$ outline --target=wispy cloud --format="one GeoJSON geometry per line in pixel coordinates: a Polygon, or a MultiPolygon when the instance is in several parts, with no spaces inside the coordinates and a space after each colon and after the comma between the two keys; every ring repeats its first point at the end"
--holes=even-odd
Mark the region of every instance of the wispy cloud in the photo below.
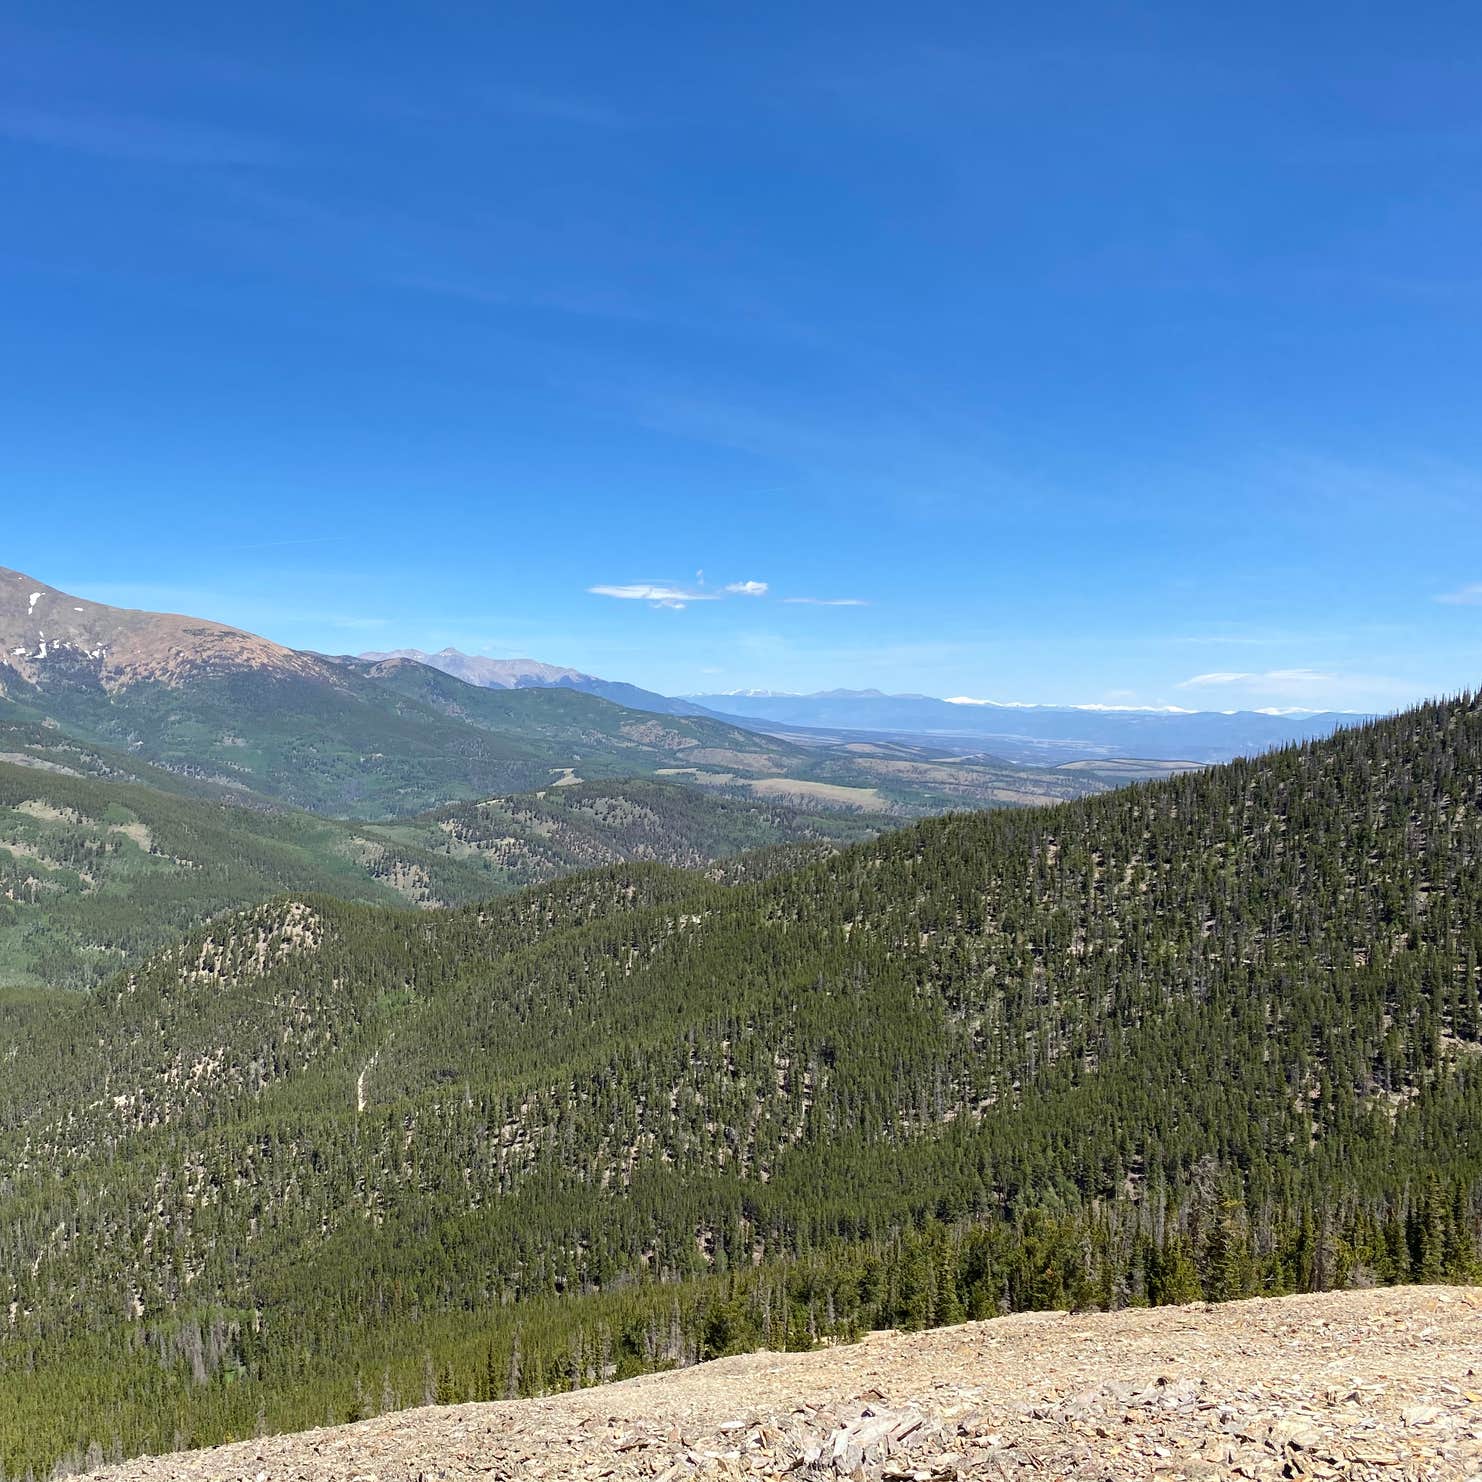
{"type": "Polygon", "coordinates": [[[728,583],[723,590],[728,593],[753,597],[765,596],[769,589],[769,583],[751,580],[728,583]]]}
{"type": "Polygon", "coordinates": [[[528,91],[519,89],[508,89],[494,93],[489,100],[501,111],[515,116],[557,123],[612,130],[632,127],[632,120],[617,109],[599,99],[528,91]]]}
{"type": "Polygon", "coordinates": [[[18,141],[117,159],[179,165],[259,165],[279,163],[283,152],[269,141],[189,122],[133,115],[45,109],[13,109],[0,112],[0,136],[18,141]]]}
{"type": "Polygon", "coordinates": [[[870,605],[865,599],[850,598],[787,597],[782,599],[785,604],[833,607],[860,607],[870,605]]]}
{"type": "Polygon", "coordinates": [[[1441,604],[1468,606],[1482,606],[1482,582],[1474,582],[1465,585],[1454,591],[1436,595],[1435,600],[1441,604]]]}
{"type": "Polygon", "coordinates": [[[1251,671],[1213,671],[1193,676],[1176,684],[1178,690],[1219,690],[1224,705],[1286,713],[1294,709],[1321,710],[1377,711],[1413,701],[1428,690],[1425,684],[1391,675],[1328,671],[1305,667],[1251,671]]]}
{"type": "Polygon", "coordinates": [[[690,602],[719,600],[719,594],[701,592],[665,583],[633,583],[629,584],[597,584],[587,589],[590,594],[623,600],[645,601],[657,608],[681,610],[690,602]]]}
{"type": "Polygon", "coordinates": [[[1482,493],[1482,479],[1472,465],[1430,457],[1418,457],[1366,462],[1300,450],[1277,451],[1255,461],[1251,470],[1275,504],[1313,511],[1336,508],[1348,520],[1359,514],[1386,519],[1397,506],[1442,513],[1470,514],[1482,493]]]}
{"type": "Polygon", "coordinates": [[[1196,675],[1178,683],[1179,688],[1260,684],[1278,686],[1296,684],[1331,684],[1339,681],[1340,676],[1307,668],[1294,668],[1258,672],[1236,671],[1217,671],[1196,675]]]}

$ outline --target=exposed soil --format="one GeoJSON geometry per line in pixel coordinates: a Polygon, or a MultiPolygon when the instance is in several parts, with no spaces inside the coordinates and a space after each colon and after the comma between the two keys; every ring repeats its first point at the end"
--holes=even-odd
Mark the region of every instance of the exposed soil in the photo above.
{"type": "Polygon", "coordinates": [[[806,1354],[756,1354],[551,1398],[404,1411],[348,1426],[127,1463],[99,1474],[112,1479],[249,1479],[253,1482],[460,1482],[464,1479],[731,1478],[787,1475],[810,1482],[844,1477],[879,1482],[945,1482],[961,1478],[1482,1478],[1482,1288],[1416,1287],[1089,1315],[1030,1314],[919,1334],[874,1334],[860,1343],[806,1354]]]}

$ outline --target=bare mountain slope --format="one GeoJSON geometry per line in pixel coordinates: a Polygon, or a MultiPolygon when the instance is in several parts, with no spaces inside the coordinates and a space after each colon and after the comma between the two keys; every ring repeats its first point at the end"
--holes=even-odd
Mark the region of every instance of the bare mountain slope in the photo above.
{"type": "Polygon", "coordinates": [[[235,1482],[240,1479],[304,1482],[561,1479],[801,1477],[936,1482],[968,1478],[1469,1477],[1482,1467],[1482,1289],[1415,1286],[1090,1315],[1027,1314],[917,1334],[878,1333],[859,1343],[805,1354],[758,1353],[551,1398],[416,1409],[334,1428],[129,1463],[101,1474],[112,1482],[235,1482]]]}
{"type": "Polygon", "coordinates": [[[175,685],[192,673],[250,669],[324,680],[334,677],[333,665],[230,626],[190,616],[117,608],[64,593],[23,573],[0,566],[0,693],[4,693],[7,669],[34,686],[90,678],[110,692],[133,682],[153,680],[175,685]]]}

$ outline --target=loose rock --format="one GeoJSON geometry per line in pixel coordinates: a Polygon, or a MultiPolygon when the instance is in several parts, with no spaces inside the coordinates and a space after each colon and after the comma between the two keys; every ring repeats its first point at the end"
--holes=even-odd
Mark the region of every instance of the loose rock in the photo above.
{"type": "Polygon", "coordinates": [[[542,1399],[411,1410],[338,1428],[126,1463],[97,1474],[111,1482],[550,1482],[682,1482],[787,1477],[799,1482],[961,1482],[965,1479],[1261,1479],[1482,1479],[1482,1289],[1432,1287],[1387,1289],[1096,1315],[1030,1314],[920,1334],[874,1334],[857,1345],[802,1354],[745,1356],[596,1389],[542,1399]]]}

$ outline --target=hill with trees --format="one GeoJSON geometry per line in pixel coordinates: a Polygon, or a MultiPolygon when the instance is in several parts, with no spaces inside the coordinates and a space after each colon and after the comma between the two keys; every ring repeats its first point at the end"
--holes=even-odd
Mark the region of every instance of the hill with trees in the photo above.
{"type": "Polygon", "coordinates": [[[322,1423],[411,1403],[561,1389],[761,1344],[794,1348],[880,1326],[919,1327],[1034,1307],[1108,1307],[1474,1275],[1482,1194],[1482,710],[1470,695],[1251,760],[1054,807],[933,819],[788,870],[705,874],[629,862],[456,911],[415,912],[295,895],[216,920],[87,995],[15,991],[0,1001],[0,1226],[7,1244],[0,1335],[0,1462],[8,1472],[322,1423]]]}
{"type": "MultiPolygon", "coordinates": [[[[430,814],[378,823],[345,823],[229,793],[232,802],[103,776],[79,776],[27,755],[25,765],[0,762],[0,986],[86,987],[132,965],[213,916],[288,892],[324,892],[354,901],[425,908],[455,906],[599,865],[640,859],[699,869],[756,850],[744,863],[724,865],[726,871],[774,872],[873,833],[869,822],[856,816],[797,810],[772,801],[728,798],[706,790],[656,780],[589,783],[437,810],[430,814]]],[[[70,761],[107,763],[103,754],[67,752],[70,761]]],[[[152,782],[173,776],[146,767],[152,782]]]]}

